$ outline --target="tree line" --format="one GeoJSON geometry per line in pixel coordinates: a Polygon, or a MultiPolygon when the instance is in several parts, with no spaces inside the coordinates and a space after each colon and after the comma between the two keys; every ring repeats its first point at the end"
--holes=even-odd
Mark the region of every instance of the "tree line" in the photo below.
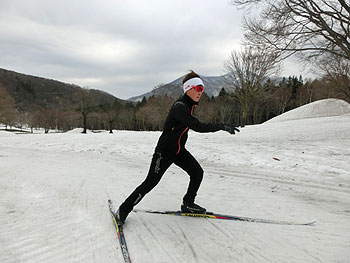
{"type": "MultiPolygon", "coordinates": [[[[166,95],[152,96],[137,103],[121,101],[117,99],[113,102],[106,102],[102,103],[93,96],[89,96],[90,89],[82,89],[76,92],[73,97],[74,104],[64,105],[48,108],[42,108],[29,112],[20,112],[16,109],[15,100],[0,83],[0,123],[5,124],[7,129],[13,126],[20,127],[28,127],[32,129],[44,128],[46,133],[51,129],[64,132],[79,127],[83,128],[83,134],[88,130],[108,130],[112,133],[115,130],[161,131],[168,112],[175,99],[166,95]]],[[[280,114],[316,100],[328,98],[340,98],[350,103],[350,78],[348,77],[342,90],[339,84],[339,77],[328,73],[320,79],[304,81],[302,77],[292,76],[278,80],[265,79],[254,92],[244,91],[237,88],[234,93],[227,93],[223,87],[218,97],[209,97],[204,93],[199,105],[195,111],[195,116],[204,122],[215,122],[231,123],[242,126],[261,123],[280,114]]]]}

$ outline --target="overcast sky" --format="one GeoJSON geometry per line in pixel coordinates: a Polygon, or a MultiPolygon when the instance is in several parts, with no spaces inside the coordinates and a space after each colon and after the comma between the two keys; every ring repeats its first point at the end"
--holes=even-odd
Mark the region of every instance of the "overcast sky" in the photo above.
{"type": "MultiPolygon", "coordinates": [[[[18,72],[57,80],[85,87],[103,90],[123,99],[142,94],[149,91],[160,83],[168,83],[185,74],[191,69],[204,76],[215,76],[225,74],[224,63],[232,50],[240,50],[242,38],[242,11],[238,11],[226,0],[64,0],[55,1],[43,0],[0,0],[0,67],[18,72]]],[[[289,70],[290,74],[299,74],[297,70],[289,70]]]]}

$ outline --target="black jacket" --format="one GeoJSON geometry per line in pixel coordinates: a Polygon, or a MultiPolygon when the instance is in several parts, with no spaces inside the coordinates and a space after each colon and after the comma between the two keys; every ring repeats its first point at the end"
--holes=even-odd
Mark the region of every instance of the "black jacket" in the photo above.
{"type": "Polygon", "coordinates": [[[185,94],[185,95],[175,102],[172,106],[169,112],[166,120],[164,125],[163,132],[159,139],[156,147],[156,151],[159,152],[171,154],[178,154],[185,148],[185,144],[187,140],[188,136],[188,130],[191,129],[197,132],[205,133],[206,132],[213,132],[218,131],[224,129],[224,124],[216,124],[202,123],[196,118],[192,116],[195,107],[198,103],[194,102],[190,97],[185,94]]]}

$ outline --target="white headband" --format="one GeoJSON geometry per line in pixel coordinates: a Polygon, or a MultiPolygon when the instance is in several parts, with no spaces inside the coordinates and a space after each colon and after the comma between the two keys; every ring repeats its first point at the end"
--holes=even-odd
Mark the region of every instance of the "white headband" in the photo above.
{"type": "Polygon", "coordinates": [[[185,94],[188,90],[189,90],[195,86],[202,85],[204,88],[204,85],[201,79],[197,77],[193,78],[192,78],[188,80],[183,84],[183,89],[185,94]]]}

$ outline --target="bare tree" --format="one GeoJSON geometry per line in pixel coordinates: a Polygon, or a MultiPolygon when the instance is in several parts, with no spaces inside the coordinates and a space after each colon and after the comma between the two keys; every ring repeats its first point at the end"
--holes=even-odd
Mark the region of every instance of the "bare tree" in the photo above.
{"type": "Polygon", "coordinates": [[[235,88],[235,92],[234,97],[240,105],[241,113],[241,125],[244,126],[247,122],[249,112],[254,102],[260,95],[263,90],[263,82],[266,81],[268,75],[275,74],[279,69],[279,64],[277,61],[277,54],[269,52],[265,49],[259,48],[248,47],[241,51],[232,51],[230,57],[226,60],[225,65],[226,68],[229,72],[232,78],[232,84],[235,88]]]}
{"type": "Polygon", "coordinates": [[[113,130],[114,124],[121,111],[122,105],[118,100],[114,100],[116,101],[112,104],[107,103],[103,104],[100,106],[103,113],[104,119],[107,121],[109,130],[110,130],[110,133],[113,133],[113,130]]]}
{"type": "Polygon", "coordinates": [[[7,130],[7,126],[9,125],[11,126],[15,124],[18,115],[15,109],[15,102],[13,98],[2,85],[0,82],[0,123],[6,124],[5,125],[7,130]]]}
{"type": "Polygon", "coordinates": [[[292,95],[292,90],[287,88],[287,87],[282,86],[282,87],[275,88],[271,93],[271,94],[268,98],[268,103],[270,104],[270,108],[275,115],[279,115],[285,112],[292,95]]]}
{"type": "Polygon", "coordinates": [[[350,102],[350,60],[339,57],[332,55],[330,55],[323,58],[321,62],[317,65],[323,73],[326,84],[335,92],[336,96],[349,102],[350,102]]]}
{"type": "Polygon", "coordinates": [[[88,116],[93,112],[96,110],[97,104],[94,99],[91,95],[89,89],[82,89],[75,94],[76,106],[76,111],[80,113],[82,117],[83,123],[83,131],[82,133],[86,134],[87,132],[87,124],[88,116]]]}
{"type": "Polygon", "coordinates": [[[57,128],[58,110],[54,109],[40,109],[42,110],[38,111],[38,116],[37,116],[39,123],[40,127],[44,128],[45,132],[45,134],[49,133],[50,128],[51,129],[55,129],[57,128]]]}
{"type": "Polygon", "coordinates": [[[315,95],[315,91],[318,84],[317,82],[313,81],[307,81],[303,86],[298,89],[296,96],[296,106],[298,107],[308,103],[310,103],[316,99],[314,99],[315,95]]]}
{"type": "Polygon", "coordinates": [[[137,124],[136,117],[136,108],[134,104],[130,102],[124,104],[122,108],[120,109],[120,113],[118,117],[117,123],[117,127],[120,129],[131,130],[135,130],[138,128],[136,122],[137,124]]]}
{"type": "Polygon", "coordinates": [[[235,121],[234,116],[235,112],[234,105],[232,97],[225,94],[225,92],[221,92],[222,95],[216,98],[214,106],[211,107],[214,108],[214,114],[215,120],[212,120],[216,122],[229,123],[233,123],[237,125],[238,125],[238,123],[234,123],[235,121]]]}
{"type": "Polygon", "coordinates": [[[282,59],[296,53],[303,55],[304,59],[318,58],[324,54],[332,54],[350,60],[350,2],[345,0],[229,0],[232,4],[241,8],[255,9],[259,6],[262,10],[258,18],[255,17],[245,18],[244,25],[246,31],[245,38],[250,45],[260,46],[263,45],[270,50],[276,52],[280,52],[282,59]]]}

